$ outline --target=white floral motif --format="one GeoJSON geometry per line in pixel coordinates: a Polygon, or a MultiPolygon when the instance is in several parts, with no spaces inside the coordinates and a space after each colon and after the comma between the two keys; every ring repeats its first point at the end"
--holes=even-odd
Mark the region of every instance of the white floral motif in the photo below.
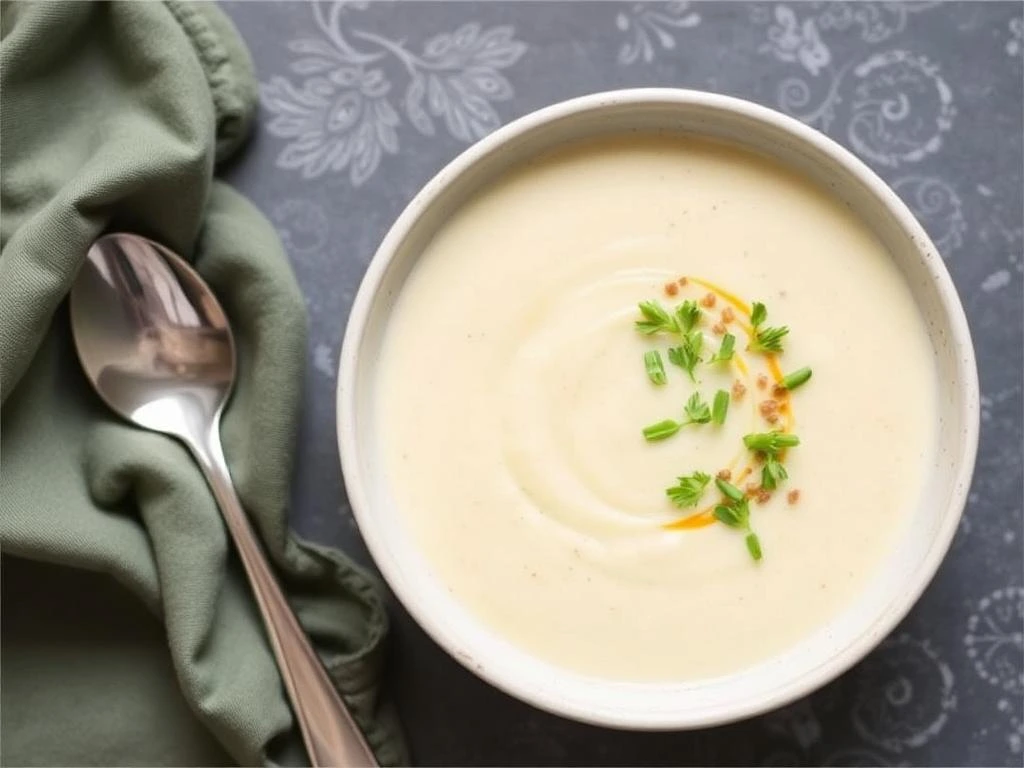
{"type": "Polygon", "coordinates": [[[755,24],[768,24],[774,19],[767,31],[769,42],[761,46],[760,51],[772,55],[780,61],[798,63],[816,77],[832,60],[831,51],[822,38],[822,32],[829,31],[842,32],[858,26],[862,41],[871,44],[880,43],[901,32],[906,26],[909,15],[936,6],[938,2],[816,2],[800,3],[796,7],[809,12],[801,19],[793,8],[784,4],[776,5],[771,15],[763,4],[753,4],[750,16],[755,24]]]}
{"type": "Polygon", "coordinates": [[[858,733],[869,743],[897,753],[908,747],[917,747],[926,743],[942,730],[956,704],[956,698],[953,691],[954,678],[950,669],[927,644],[904,634],[887,641],[863,663],[857,680],[860,690],[852,710],[853,725],[858,733]]]}
{"type": "Polygon", "coordinates": [[[940,253],[946,257],[962,245],[967,226],[959,196],[948,183],[938,178],[919,176],[908,176],[896,180],[893,184],[894,189],[902,197],[931,235],[940,253]]]}
{"type": "Polygon", "coordinates": [[[917,162],[941,147],[941,134],[950,130],[955,112],[950,88],[938,73],[938,66],[900,49],[872,56],[853,70],[853,75],[861,81],[856,87],[852,101],[852,116],[848,125],[848,137],[855,151],[883,165],[896,166],[903,162],[917,162]]]}
{"type": "Polygon", "coordinates": [[[1018,17],[1010,20],[1008,27],[1009,27],[1010,37],[1006,43],[1005,48],[1007,55],[1013,57],[1024,57],[1024,18],[1018,17]]]}
{"type": "Polygon", "coordinates": [[[649,64],[655,57],[655,42],[664,50],[675,49],[676,41],[673,30],[698,26],[702,18],[690,9],[690,3],[682,0],[674,0],[665,4],[634,3],[628,11],[618,13],[615,21],[617,28],[624,32],[632,32],[632,39],[623,44],[618,54],[618,62],[623,65],[629,65],[640,59],[649,64]]]}
{"type": "Polygon", "coordinates": [[[964,640],[968,657],[972,659],[978,675],[984,680],[1011,694],[1024,695],[1024,588],[1008,587],[996,590],[990,595],[981,599],[976,612],[969,619],[964,640]]]}
{"type": "Polygon", "coordinates": [[[282,202],[273,209],[271,215],[287,252],[293,256],[307,256],[317,252],[326,245],[329,238],[329,223],[323,208],[312,200],[290,199],[282,202]]]}
{"type": "Polygon", "coordinates": [[[956,112],[950,88],[938,73],[938,67],[927,60],[902,50],[895,50],[871,56],[854,67],[851,62],[838,70],[817,106],[812,106],[812,88],[806,80],[796,77],[787,78],[779,85],[778,100],[780,108],[807,123],[827,130],[837,116],[837,108],[844,100],[839,91],[845,88],[848,73],[859,81],[848,98],[851,106],[845,111],[847,140],[858,154],[881,165],[892,166],[918,162],[941,148],[943,134],[949,131],[956,112]]]}
{"type": "Polygon", "coordinates": [[[939,2],[857,2],[827,2],[813,4],[822,9],[818,19],[821,29],[843,31],[854,26],[860,27],[861,39],[868,43],[880,43],[904,30],[909,15],[921,11],[938,6],[939,2]]]}
{"type": "Polygon", "coordinates": [[[517,62],[527,47],[514,38],[514,29],[505,25],[484,30],[479,24],[467,23],[451,34],[441,34],[427,41],[419,55],[406,48],[404,41],[394,41],[361,29],[342,30],[342,17],[348,7],[342,2],[313,4],[315,22],[325,37],[293,40],[288,47],[301,57],[291,63],[291,71],[305,79],[299,87],[282,77],[275,77],[262,88],[262,103],[274,116],[267,126],[272,134],[290,140],[277,158],[278,167],[300,170],[307,179],[347,169],[351,183],[358,187],[373,174],[385,154],[395,155],[399,150],[398,128],[403,122],[392,98],[392,69],[409,80],[399,104],[411,124],[424,135],[435,133],[435,119],[442,120],[452,136],[466,143],[482,137],[500,125],[500,119],[492,104],[512,98],[513,87],[499,71],[517,62]],[[350,40],[358,39],[364,48],[358,50],[350,40]]]}
{"type": "Polygon", "coordinates": [[[769,42],[762,45],[760,51],[772,54],[776,59],[786,62],[798,62],[814,77],[831,62],[831,53],[822,41],[814,18],[809,17],[800,22],[792,9],[782,4],[775,7],[775,24],[770,26],[767,32],[769,42]]]}
{"type": "Polygon", "coordinates": [[[767,40],[759,50],[780,61],[799,65],[811,77],[790,76],[778,84],[778,107],[807,123],[828,131],[843,104],[850,104],[843,111],[848,141],[860,155],[881,165],[890,166],[917,162],[941,148],[942,134],[950,130],[955,112],[951,90],[939,75],[937,67],[924,58],[899,49],[873,54],[861,61],[851,60],[838,67],[833,65],[833,54],[822,34],[825,30],[836,32],[858,28],[863,41],[873,44],[885,41],[905,28],[909,14],[932,7],[937,3],[812,2],[793,6],[777,4],[771,17],[758,5],[750,14],[756,24],[767,24],[767,40]]]}

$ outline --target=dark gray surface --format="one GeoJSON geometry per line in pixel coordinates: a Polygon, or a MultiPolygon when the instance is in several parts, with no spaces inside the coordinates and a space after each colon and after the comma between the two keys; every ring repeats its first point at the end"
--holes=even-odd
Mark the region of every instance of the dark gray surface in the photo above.
{"type": "Polygon", "coordinates": [[[883,646],[845,677],[811,697],[770,715],[715,730],[672,734],[629,734],[580,725],[536,711],[481,683],[436,647],[395,603],[391,674],[416,761],[422,764],[734,764],[1021,765],[1024,734],[1024,553],[1022,549],[1022,128],[1023,7],[1016,3],[423,3],[225,3],[251,47],[264,90],[260,130],[249,152],[228,176],[273,219],[288,246],[311,316],[310,372],[294,495],[294,523],[300,532],[367,558],[346,502],[338,468],[334,421],[335,366],[345,318],[365,266],[391,222],[423,183],[476,136],[538,107],[586,92],[636,85],[688,86],[742,96],[799,116],[851,148],[889,180],[922,219],[946,259],[967,310],[978,351],[983,397],[982,444],[968,509],[948,559],[913,613],[883,646]],[[436,97],[417,100],[414,85],[421,80],[436,97]]]}

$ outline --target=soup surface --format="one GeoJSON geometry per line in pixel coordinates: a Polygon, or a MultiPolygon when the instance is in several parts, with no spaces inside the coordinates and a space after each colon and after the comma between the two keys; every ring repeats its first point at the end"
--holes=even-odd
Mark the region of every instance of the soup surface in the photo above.
{"type": "Polygon", "coordinates": [[[878,240],[841,202],[772,161],[712,142],[650,137],[583,142],[544,156],[511,171],[460,208],[437,234],[405,283],[386,331],[375,405],[387,481],[415,540],[443,584],[469,611],[510,641],[545,661],[586,674],[622,680],[691,680],[736,672],[786,649],[833,618],[859,594],[905,527],[920,496],[934,441],[936,382],[929,341],[909,291],[878,240]],[[727,471],[736,486],[755,485],[763,467],[742,436],[779,429],[798,435],[801,444],[784,452],[787,476],[767,501],[749,500],[750,521],[764,556],[756,562],[744,544],[744,532],[716,521],[712,511],[722,497],[712,482],[698,505],[680,509],[665,492],[681,475],[727,471]],[[657,300],[670,312],[686,299],[708,302],[698,326],[705,344],[693,380],[667,357],[673,338],[637,332],[638,302],[657,300]],[[665,419],[685,421],[684,405],[696,390],[707,402],[739,381],[747,392],[731,397],[725,423],[689,424],[665,440],[647,441],[640,430],[665,419]],[[768,325],[789,327],[781,354],[748,352],[750,301],[768,308],[768,325]],[[789,394],[772,394],[777,377],[808,365],[813,378],[789,394]],[[722,310],[737,344],[733,361],[708,363],[722,341],[722,310]],[[644,353],[654,350],[662,356],[666,381],[657,386],[645,371],[644,353]],[[760,405],[770,398],[782,407],[769,423],[760,405]]]}

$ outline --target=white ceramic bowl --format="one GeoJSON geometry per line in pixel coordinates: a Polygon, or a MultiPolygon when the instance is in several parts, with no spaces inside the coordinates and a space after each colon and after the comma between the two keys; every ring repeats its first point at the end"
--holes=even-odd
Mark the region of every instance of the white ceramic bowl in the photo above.
{"type": "Polygon", "coordinates": [[[495,686],[542,709],[595,724],[638,729],[678,729],[710,726],[764,712],[804,695],[837,677],[878,644],[908,612],[932,577],[948,549],[963,509],[974,465],[979,425],[979,396],[974,354],[964,313],[944,264],[926,233],[893,191],[858,159],[825,136],[784,115],[746,101],[703,92],[669,89],[637,89],[596,94],[553,105],[516,120],[466,150],[432,179],[406,208],[385,238],[370,265],[352,308],[340,360],[337,413],[340,452],[349,498],[363,536],[382,574],[412,616],[454,658],[495,686]],[[440,584],[404,525],[380,469],[373,386],[385,325],[404,280],[435,232],[468,195],[518,161],[561,143],[585,136],[651,131],[714,137],[770,155],[815,180],[853,208],[885,244],[906,280],[928,327],[940,377],[940,442],[926,493],[907,532],[856,602],[827,626],[775,658],[737,674],[693,683],[622,683],[586,677],[553,666],[522,651],[475,619],[440,584]]]}

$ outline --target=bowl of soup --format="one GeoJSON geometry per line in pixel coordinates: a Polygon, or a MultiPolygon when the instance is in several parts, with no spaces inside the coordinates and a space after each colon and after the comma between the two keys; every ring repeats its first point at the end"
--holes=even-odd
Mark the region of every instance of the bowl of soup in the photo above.
{"type": "Polygon", "coordinates": [[[918,599],[947,551],[967,497],[978,437],[979,395],[973,350],[963,311],[941,257],[911,212],[871,170],[832,140],[784,115],[736,98],[688,90],[637,89],[584,96],[517,119],[462,153],[426,185],[394,223],[368,268],[347,323],[338,379],[338,435],[345,482],[358,526],[383,577],[411,615],[454,658],[491,684],[535,706],[582,721],[637,730],[706,727],[759,713],[811,692],[853,665],[888,634],[918,599]]]}

